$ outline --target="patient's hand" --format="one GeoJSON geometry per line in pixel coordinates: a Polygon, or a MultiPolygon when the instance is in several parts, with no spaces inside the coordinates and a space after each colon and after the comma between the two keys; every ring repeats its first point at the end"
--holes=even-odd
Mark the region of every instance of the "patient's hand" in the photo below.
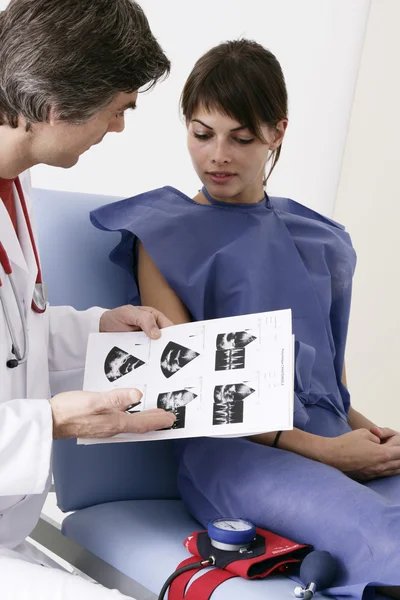
{"type": "Polygon", "coordinates": [[[358,429],[334,438],[325,439],[326,451],[323,462],[340,470],[356,480],[365,481],[383,477],[395,475],[400,473],[400,435],[391,430],[385,429],[385,435],[383,439],[368,429],[358,429]]]}
{"type": "Polygon", "coordinates": [[[381,444],[386,444],[389,446],[400,446],[400,433],[396,431],[389,428],[382,428],[375,426],[370,429],[373,434],[379,437],[381,444]]]}
{"type": "Polygon", "coordinates": [[[135,307],[131,305],[126,305],[104,312],[100,320],[100,332],[123,332],[143,330],[148,336],[154,339],[159,338],[161,334],[160,329],[174,325],[162,312],[150,307],[135,307]]]}

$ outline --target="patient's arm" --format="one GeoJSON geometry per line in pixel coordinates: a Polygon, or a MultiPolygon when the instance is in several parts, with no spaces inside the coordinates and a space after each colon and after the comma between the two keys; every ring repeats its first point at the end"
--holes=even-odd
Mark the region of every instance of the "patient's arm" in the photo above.
{"type": "Polygon", "coordinates": [[[376,427],[376,425],[366,417],[352,407],[350,407],[348,414],[348,422],[351,428],[355,430],[363,428],[369,429],[376,427]]]}
{"type": "Polygon", "coordinates": [[[347,386],[347,380],[346,367],[345,362],[343,366],[342,379],[342,383],[343,383],[346,388],[347,386]]]}
{"type": "Polygon", "coordinates": [[[192,320],[189,312],[183,303],[167,282],[140,242],[139,241],[138,262],[138,282],[142,305],[146,306],[150,306],[159,310],[165,314],[174,324],[180,324],[189,322],[192,320]]]}
{"type": "MultiPolygon", "coordinates": [[[[353,430],[361,429],[364,428],[370,430],[375,427],[375,424],[366,417],[356,410],[351,406],[348,413],[348,423],[353,430]]],[[[346,367],[344,363],[342,377],[342,383],[347,387],[346,367]]],[[[375,434],[375,431],[372,432],[375,434]]]]}

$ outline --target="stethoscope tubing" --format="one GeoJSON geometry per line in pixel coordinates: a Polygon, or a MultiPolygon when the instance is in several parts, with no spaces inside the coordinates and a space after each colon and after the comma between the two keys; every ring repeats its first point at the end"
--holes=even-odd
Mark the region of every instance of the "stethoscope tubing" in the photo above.
{"type": "MultiPolygon", "coordinates": [[[[0,262],[4,270],[5,274],[9,279],[21,322],[23,335],[23,351],[21,351],[3,293],[1,278],[0,281],[0,301],[4,312],[6,324],[9,332],[12,344],[12,352],[17,362],[14,366],[22,364],[27,361],[29,350],[29,341],[27,323],[23,305],[19,297],[14,280],[11,264],[6,251],[2,243],[0,241],[0,262]]],[[[36,281],[37,286],[43,287],[39,258],[30,220],[22,188],[18,177],[15,183],[20,200],[34,255],[38,271],[36,281]]],[[[33,298],[32,303],[32,309],[38,313],[43,313],[46,309],[46,304],[42,307],[38,307],[33,298]]]]}

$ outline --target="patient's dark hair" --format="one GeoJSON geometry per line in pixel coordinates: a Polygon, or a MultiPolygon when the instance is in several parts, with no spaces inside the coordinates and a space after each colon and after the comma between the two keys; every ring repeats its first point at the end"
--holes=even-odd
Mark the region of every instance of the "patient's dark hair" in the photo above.
{"type": "Polygon", "coordinates": [[[18,116],[22,115],[28,123],[48,121],[50,108],[54,109],[57,118],[75,123],[83,123],[110,104],[117,93],[122,92],[130,93],[145,87],[150,90],[160,78],[169,75],[170,63],[151,31],[146,17],[140,6],[132,0],[11,0],[6,10],[0,13],[0,125],[6,123],[13,127],[18,127],[18,116]]]}
{"type": "MultiPolygon", "coordinates": [[[[243,39],[223,43],[211,49],[197,61],[185,84],[181,97],[181,109],[187,123],[191,120],[196,110],[201,106],[208,110],[218,110],[248,127],[257,138],[265,143],[260,126],[266,124],[274,130],[278,122],[288,117],[288,102],[286,84],[280,64],[272,53],[256,42],[243,39]]],[[[281,152],[281,145],[273,153],[269,177],[278,160],[281,152]]]]}

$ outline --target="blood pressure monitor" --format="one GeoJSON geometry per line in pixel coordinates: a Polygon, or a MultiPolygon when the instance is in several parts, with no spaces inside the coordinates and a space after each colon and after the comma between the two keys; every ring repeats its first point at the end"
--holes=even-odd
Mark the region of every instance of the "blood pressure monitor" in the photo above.
{"type": "Polygon", "coordinates": [[[222,550],[231,551],[238,551],[247,549],[256,537],[256,528],[251,522],[243,519],[233,518],[219,518],[208,523],[208,535],[214,547],[222,550]]]}

